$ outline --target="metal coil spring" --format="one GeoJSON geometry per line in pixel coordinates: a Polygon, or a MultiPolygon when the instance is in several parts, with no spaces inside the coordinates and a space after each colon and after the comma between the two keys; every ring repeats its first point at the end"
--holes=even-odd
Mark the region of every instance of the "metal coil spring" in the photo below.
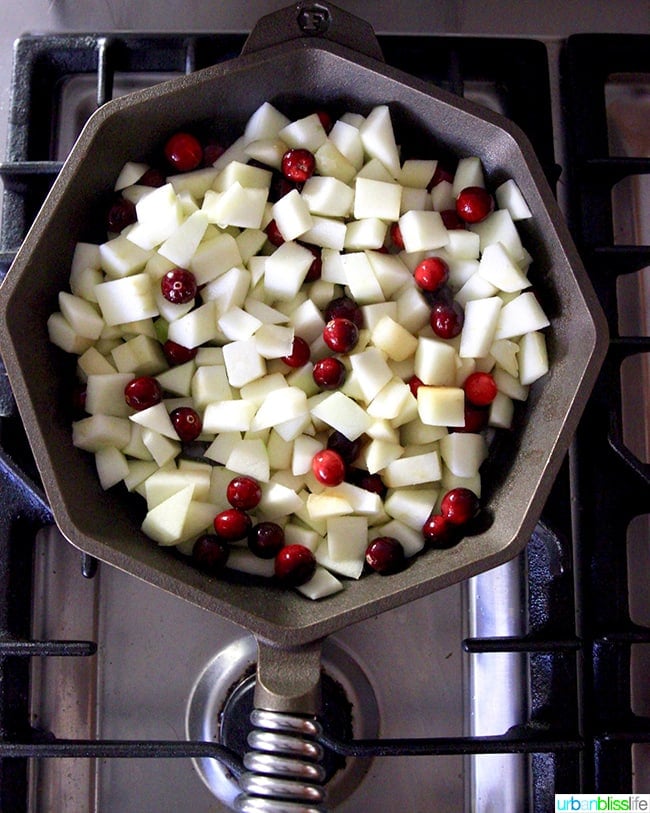
{"type": "Polygon", "coordinates": [[[244,755],[244,765],[248,771],[240,777],[239,784],[242,792],[235,801],[235,810],[241,813],[324,813],[325,809],[322,805],[326,794],[323,786],[325,771],[321,764],[323,757],[323,748],[314,738],[321,734],[321,726],[315,719],[282,713],[255,709],[251,714],[251,721],[254,727],[247,738],[251,750],[244,755]]]}

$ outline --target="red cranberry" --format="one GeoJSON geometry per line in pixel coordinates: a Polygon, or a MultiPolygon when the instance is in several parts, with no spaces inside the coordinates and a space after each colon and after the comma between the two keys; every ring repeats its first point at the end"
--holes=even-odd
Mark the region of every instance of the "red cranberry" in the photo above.
{"type": "Polygon", "coordinates": [[[162,388],[159,382],[155,378],[148,376],[141,376],[131,380],[125,387],[124,394],[126,403],[133,409],[140,411],[154,406],[162,401],[162,388]]]}
{"type": "Polygon", "coordinates": [[[448,209],[440,212],[441,218],[446,229],[453,230],[465,229],[465,223],[459,216],[455,209],[448,209]]]}
{"type": "Polygon", "coordinates": [[[305,247],[309,249],[314,256],[314,259],[309,269],[305,278],[305,282],[313,282],[321,278],[322,270],[322,264],[321,251],[318,247],[307,244],[301,244],[305,247]]]}
{"type": "Polygon", "coordinates": [[[487,218],[494,208],[494,202],[492,197],[486,189],[476,186],[464,188],[459,194],[456,200],[456,211],[459,217],[464,221],[470,223],[477,223],[487,218]]]}
{"type": "Polygon", "coordinates": [[[409,387],[413,396],[417,398],[417,392],[420,386],[423,386],[423,383],[421,379],[415,375],[413,375],[408,382],[409,387]]]}
{"type": "Polygon", "coordinates": [[[166,178],[160,170],[154,168],[150,168],[144,173],[138,181],[138,185],[146,186],[154,188],[158,188],[162,186],[166,183],[166,178]]]}
{"type": "Polygon", "coordinates": [[[324,316],[326,323],[336,318],[344,318],[352,321],[360,330],[363,326],[363,312],[357,303],[352,299],[346,296],[342,296],[334,299],[329,302],[325,309],[324,316]]]}
{"type": "Polygon", "coordinates": [[[274,175],[271,183],[271,187],[269,195],[269,200],[274,202],[280,199],[294,189],[298,189],[300,191],[303,185],[294,183],[289,180],[279,173],[278,175],[274,175]]]}
{"type": "Polygon", "coordinates": [[[312,373],[314,381],[322,390],[333,390],[339,388],[344,383],[346,376],[346,369],[343,363],[338,359],[334,357],[327,357],[315,362],[312,373]]]}
{"type": "Polygon", "coordinates": [[[188,348],[171,340],[167,340],[163,345],[163,351],[169,364],[173,366],[183,364],[195,358],[198,352],[198,348],[188,348]]]}
{"type": "Polygon", "coordinates": [[[441,514],[453,525],[464,525],[476,516],[479,511],[479,501],[477,496],[469,489],[461,487],[457,487],[447,492],[441,502],[441,514]]]}
{"type": "Polygon", "coordinates": [[[283,156],[281,162],[281,170],[283,175],[289,180],[298,183],[303,183],[313,175],[315,168],[315,157],[309,150],[301,148],[291,148],[283,156]]]}
{"type": "Polygon", "coordinates": [[[468,376],[463,385],[466,398],[473,406],[480,407],[489,406],[494,400],[498,391],[497,386],[493,377],[490,373],[484,372],[474,372],[468,376]]]}
{"type": "Polygon", "coordinates": [[[371,492],[379,495],[382,499],[386,496],[387,488],[383,482],[380,475],[377,473],[370,474],[367,470],[353,468],[349,470],[347,479],[352,484],[371,492]]]}
{"type": "Polygon", "coordinates": [[[368,565],[374,570],[382,575],[390,575],[398,572],[402,570],[406,563],[406,559],[403,546],[398,540],[392,537],[377,537],[369,543],[365,553],[365,559],[368,565]]]}
{"type": "Polygon", "coordinates": [[[302,337],[295,336],[293,340],[291,353],[289,355],[282,357],[282,361],[290,367],[295,368],[299,368],[305,365],[310,359],[310,353],[311,353],[309,345],[302,337]]]}
{"type": "Polygon", "coordinates": [[[359,330],[354,322],[346,318],[336,317],[327,322],[323,330],[323,338],[327,346],[335,352],[342,353],[347,353],[353,349],[357,342],[359,337],[359,330]]]}
{"type": "Polygon", "coordinates": [[[232,479],[229,483],[226,490],[226,497],[228,501],[234,508],[238,508],[244,510],[253,510],[259,503],[262,496],[262,490],[257,480],[249,476],[241,475],[232,479]]]}
{"type": "Polygon", "coordinates": [[[203,149],[200,143],[196,137],[189,133],[183,132],[178,132],[171,136],[166,143],[164,147],[164,153],[167,160],[174,169],[179,172],[185,172],[193,170],[197,168],[201,165],[203,158],[203,149]]]}
{"type": "Polygon", "coordinates": [[[314,554],[305,546],[298,544],[292,544],[284,547],[275,555],[274,572],[276,577],[284,587],[297,587],[306,583],[313,577],[317,564],[314,554]]]}
{"type": "Polygon", "coordinates": [[[401,230],[398,223],[395,222],[390,225],[389,234],[390,238],[394,246],[399,250],[404,250],[405,247],[402,235],[401,230]]]}
{"type": "Polygon", "coordinates": [[[107,229],[109,232],[118,233],[128,226],[136,222],[137,218],[136,209],[134,203],[125,198],[120,197],[113,203],[108,212],[107,217],[107,229]]]}
{"type": "Polygon", "coordinates": [[[220,574],[224,569],[230,553],[230,549],[226,541],[214,534],[203,534],[197,538],[194,544],[191,555],[193,561],[198,567],[207,572],[214,575],[220,574]]]}
{"type": "Polygon", "coordinates": [[[312,470],[317,480],[324,485],[329,486],[335,486],[340,484],[345,480],[346,467],[342,457],[337,452],[330,449],[326,449],[318,452],[312,457],[312,470]]]}
{"type": "Polygon", "coordinates": [[[285,241],[274,218],[266,225],[265,232],[270,243],[276,247],[282,245],[285,241]]]}
{"type": "Polygon", "coordinates": [[[473,433],[479,433],[487,426],[489,418],[489,410],[482,407],[477,407],[471,404],[466,401],[464,408],[464,418],[465,422],[463,427],[456,427],[453,431],[473,433]]]}
{"type": "Polygon", "coordinates": [[[322,126],[326,133],[330,132],[333,126],[333,121],[331,116],[328,112],[323,110],[315,111],[320,121],[322,126]]]}
{"type": "Polygon", "coordinates": [[[415,281],[420,288],[425,291],[432,292],[438,291],[441,287],[447,283],[449,276],[449,265],[441,258],[435,256],[426,258],[417,265],[414,271],[414,277],[415,281]]]}
{"type": "Polygon", "coordinates": [[[257,524],[249,529],[248,534],[248,548],[257,556],[264,559],[273,559],[284,546],[285,537],[283,528],[275,522],[265,521],[257,524]]]}
{"type": "Polygon", "coordinates": [[[451,183],[453,182],[453,174],[449,170],[439,163],[438,163],[431,179],[427,187],[428,191],[441,182],[444,181],[451,183]]]}
{"type": "Polygon", "coordinates": [[[442,514],[431,514],[422,527],[422,533],[428,545],[435,548],[446,548],[452,546],[457,541],[453,526],[442,514]]]}
{"type": "Polygon", "coordinates": [[[431,326],[435,334],[441,338],[446,339],[450,339],[457,336],[461,333],[464,321],[464,315],[462,309],[458,303],[453,302],[438,302],[432,307],[430,319],[431,326]]]}
{"type": "Polygon", "coordinates": [[[181,441],[190,442],[194,440],[201,434],[202,428],[202,421],[200,416],[196,410],[188,406],[175,408],[170,414],[170,418],[173,426],[181,441]]]}
{"type": "Polygon", "coordinates": [[[213,142],[206,143],[203,148],[203,154],[202,165],[205,167],[213,166],[219,157],[225,152],[225,148],[223,145],[213,142]]]}
{"type": "Polygon", "coordinates": [[[341,432],[334,430],[329,436],[327,442],[327,448],[332,450],[339,454],[343,461],[348,465],[354,462],[361,450],[362,442],[361,437],[351,441],[341,432]]]}
{"type": "Polygon", "coordinates": [[[252,521],[249,515],[242,510],[237,508],[231,508],[220,512],[214,519],[214,528],[218,536],[229,541],[235,541],[246,538],[252,526],[252,521]]]}
{"type": "Polygon", "coordinates": [[[73,388],[71,400],[73,415],[81,417],[85,415],[87,392],[86,385],[79,382],[76,382],[73,388]]]}
{"type": "Polygon", "coordinates": [[[164,298],[174,304],[185,304],[193,300],[196,295],[197,289],[197,284],[194,275],[188,270],[182,268],[176,267],[167,272],[161,279],[161,291],[164,298]]]}

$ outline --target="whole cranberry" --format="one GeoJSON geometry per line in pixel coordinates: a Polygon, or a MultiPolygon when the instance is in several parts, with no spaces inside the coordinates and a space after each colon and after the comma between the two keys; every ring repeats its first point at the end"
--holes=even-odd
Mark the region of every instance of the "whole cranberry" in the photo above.
{"type": "Polygon", "coordinates": [[[321,278],[322,270],[322,260],[320,248],[309,244],[302,244],[315,256],[306,275],[305,280],[306,283],[313,282],[321,278]]]}
{"type": "Polygon", "coordinates": [[[251,527],[247,535],[249,548],[258,558],[269,559],[274,558],[276,555],[284,546],[285,537],[283,528],[279,524],[268,521],[263,521],[251,527]]]}
{"type": "Polygon", "coordinates": [[[226,541],[214,534],[203,534],[197,538],[193,546],[191,557],[194,563],[201,569],[211,574],[215,575],[219,574],[224,570],[230,553],[230,549],[226,541]]]}
{"type": "Polygon", "coordinates": [[[430,321],[431,326],[435,334],[441,338],[446,339],[451,339],[457,336],[461,333],[464,321],[464,315],[461,307],[456,301],[449,302],[443,301],[434,304],[431,310],[430,321]]]}
{"type": "Polygon", "coordinates": [[[181,441],[190,442],[194,440],[201,434],[202,428],[202,419],[196,410],[188,406],[184,406],[174,409],[170,414],[170,418],[173,426],[181,441]]]}
{"type": "Polygon", "coordinates": [[[477,223],[485,220],[494,209],[494,202],[492,197],[488,191],[482,187],[476,186],[463,188],[457,197],[456,202],[456,211],[461,220],[467,223],[477,223]]]}
{"type": "Polygon", "coordinates": [[[124,197],[120,197],[110,206],[107,216],[107,229],[109,232],[118,233],[128,226],[136,222],[137,218],[136,209],[134,203],[124,197]]]}
{"type": "Polygon", "coordinates": [[[489,409],[482,407],[477,407],[466,401],[464,407],[464,418],[465,422],[463,427],[455,427],[454,431],[460,432],[477,433],[481,432],[487,425],[489,420],[489,409]]]}
{"type": "Polygon", "coordinates": [[[440,507],[441,513],[451,525],[464,525],[472,519],[477,516],[480,507],[478,497],[469,489],[462,487],[459,487],[449,490],[442,499],[440,507]]]}
{"type": "Polygon", "coordinates": [[[390,225],[389,234],[390,238],[394,246],[399,250],[404,250],[405,246],[400,227],[399,228],[399,223],[395,222],[390,225]]]}
{"type": "Polygon", "coordinates": [[[242,510],[237,508],[231,508],[220,512],[215,516],[213,524],[217,535],[226,540],[231,541],[236,541],[246,538],[252,526],[252,521],[249,515],[242,510]]]}
{"type": "Polygon", "coordinates": [[[281,173],[289,180],[296,183],[303,183],[313,175],[316,163],[313,153],[306,149],[300,148],[291,148],[283,156],[281,160],[281,173]]]}
{"type": "Polygon", "coordinates": [[[327,111],[319,110],[315,112],[320,121],[322,126],[326,133],[330,132],[333,126],[333,122],[332,117],[327,111]]]}
{"type": "Polygon", "coordinates": [[[494,400],[498,391],[496,383],[493,377],[490,373],[478,371],[470,374],[465,380],[463,384],[465,395],[470,404],[477,407],[482,407],[489,406],[494,400]]]}
{"type": "Polygon", "coordinates": [[[327,346],[335,352],[342,353],[347,353],[353,349],[357,342],[359,337],[359,330],[356,325],[352,320],[340,317],[336,317],[327,322],[323,330],[323,338],[327,346]]]}
{"type": "Polygon", "coordinates": [[[149,168],[141,177],[137,182],[140,185],[154,188],[158,188],[162,186],[166,183],[166,179],[163,173],[159,169],[153,168],[149,168]]]}
{"type": "Polygon", "coordinates": [[[198,139],[192,134],[185,132],[178,132],[171,136],[165,144],[164,149],[164,155],[171,167],[178,172],[185,172],[193,170],[197,168],[201,165],[203,158],[203,149],[198,139]]]}
{"type": "Polygon", "coordinates": [[[441,182],[444,181],[451,183],[453,182],[453,173],[439,162],[438,163],[433,175],[427,186],[428,191],[441,182]]]}
{"type": "Polygon", "coordinates": [[[317,564],[316,559],[312,551],[300,544],[291,544],[282,548],[275,556],[274,569],[275,576],[284,587],[296,587],[304,584],[312,578],[315,572],[317,564]]]}
{"type": "Polygon", "coordinates": [[[446,229],[451,230],[458,230],[466,228],[465,222],[461,219],[455,209],[448,209],[440,212],[441,218],[446,229]]]}
{"type": "Polygon", "coordinates": [[[370,492],[378,494],[382,499],[386,496],[387,488],[383,482],[380,475],[376,473],[371,474],[365,470],[356,468],[352,468],[348,471],[347,478],[348,482],[370,492]]]}
{"type": "Polygon", "coordinates": [[[168,301],[174,304],[185,304],[191,301],[195,298],[197,290],[196,278],[192,272],[184,268],[176,267],[167,272],[161,279],[161,291],[164,298],[168,301]]]}
{"type": "Polygon", "coordinates": [[[325,449],[316,453],[312,459],[312,470],[317,480],[324,485],[329,486],[335,486],[340,484],[345,480],[346,468],[345,463],[340,455],[336,451],[329,449],[325,449]]]}
{"type": "Polygon", "coordinates": [[[382,575],[390,575],[399,572],[405,567],[406,559],[403,546],[395,537],[378,537],[371,541],[367,547],[365,554],[365,559],[368,565],[375,571],[382,575]]]}
{"type": "Polygon", "coordinates": [[[282,361],[290,367],[295,368],[299,368],[305,365],[310,359],[311,350],[309,345],[303,337],[295,336],[293,340],[291,353],[287,356],[282,357],[282,361]]]}
{"type": "Polygon", "coordinates": [[[360,330],[363,326],[363,313],[359,305],[352,298],[345,296],[341,296],[330,301],[327,305],[324,312],[324,318],[327,323],[336,318],[344,318],[352,321],[360,330]]]}
{"type": "Polygon", "coordinates": [[[358,456],[361,450],[362,444],[362,439],[358,438],[354,440],[350,440],[341,432],[334,430],[329,436],[327,442],[327,448],[332,450],[339,454],[346,465],[350,465],[358,456]]]}
{"type": "Polygon", "coordinates": [[[443,514],[431,514],[422,527],[422,533],[428,546],[441,549],[449,547],[455,543],[457,539],[454,527],[443,514]]]}
{"type": "Polygon", "coordinates": [[[221,144],[214,142],[209,142],[203,145],[203,151],[202,166],[207,167],[213,166],[217,160],[225,151],[225,147],[221,144]]]}
{"type": "Polygon", "coordinates": [[[152,407],[161,402],[163,393],[160,383],[154,378],[150,376],[141,376],[133,379],[125,385],[124,394],[126,403],[132,408],[139,411],[152,407]]]}
{"type": "Polygon", "coordinates": [[[170,365],[175,366],[185,363],[195,358],[198,352],[198,348],[188,348],[173,341],[168,339],[163,345],[163,351],[167,360],[170,365]]]}
{"type": "Polygon", "coordinates": [[[433,256],[425,258],[418,264],[414,270],[414,279],[416,283],[422,290],[430,292],[437,292],[442,286],[446,284],[449,278],[449,267],[446,261],[442,258],[433,256]]]}
{"type": "Polygon", "coordinates": [[[257,480],[249,476],[242,475],[238,475],[228,483],[226,491],[226,497],[228,501],[234,508],[238,508],[244,510],[253,510],[259,503],[262,496],[262,490],[260,485],[257,480]]]}
{"type": "Polygon", "coordinates": [[[271,202],[275,202],[283,197],[294,189],[301,190],[303,184],[297,184],[287,179],[281,174],[274,175],[271,182],[271,187],[269,193],[269,199],[271,202]]]}
{"type": "Polygon", "coordinates": [[[323,390],[331,390],[339,388],[344,383],[346,376],[346,368],[340,360],[334,357],[326,357],[315,362],[312,373],[313,378],[315,383],[323,390]]]}
{"type": "Polygon", "coordinates": [[[285,241],[276,223],[275,219],[271,219],[264,230],[270,243],[277,247],[281,246],[285,241]]]}
{"type": "Polygon", "coordinates": [[[411,392],[414,397],[417,397],[417,393],[420,386],[423,386],[423,382],[418,376],[414,375],[409,379],[408,384],[411,392]]]}

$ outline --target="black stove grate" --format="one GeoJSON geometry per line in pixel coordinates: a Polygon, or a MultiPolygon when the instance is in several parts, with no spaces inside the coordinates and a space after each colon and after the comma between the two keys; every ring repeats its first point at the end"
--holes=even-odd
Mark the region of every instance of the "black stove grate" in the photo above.
{"type": "MultiPolygon", "coordinates": [[[[600,753],[613,747],[601,721],[586,723],[594,711],[605,707],[596,691],[596,666],[612,648],[622,655],[608,664],[609,671],[623,670],[630,643],[610,637],[640,634],[622,621],[621,612],[595,629],[576,630],[572,519],[573,469],[566,460],[552,490],[543,517],[527,547],[529,632],[514,639],[469,639],[463,643],[467,652],[516,651],[527,653],[529,678],[529,719],[526,725],[485,743],[473,738],[365,744],[372,754],[392,748],[440,753],[517,752],[530,754],[531,810],[550,810],[554,793],[589,789],[605,768],[583,766],[604,764],[600,753]],[[586,688],[578,665],[585,661],[586,688]],[[578,633],[590,641],[586,650],[578,633]]],[[[243,35],[120,35],[24,36],[16,45],[7,161],[0,166],[3,183],[3,215],[0,231],[0,276],[1,280],[61,165],[52,155],[52,122],[57,113],[51,105],[65,79],[74,74],[95,75],[98,105],[112,97],[115,77],[128,72],[189,72],[237,55],[244,41],[243,35]]],[[[32,654],[29,642],[29,596],[24,586],[30,583],[32,541],[37,528],[52,521],[6,379],[0,366],[0,481],[4,500],[0,520],[0,632],[7,642],[0,641],[0,808],[20,812],[27,806],[27,757],[34,756],[80,755],[85,756],[187,756],[198,752],[191,743],[66,743],[30,729],[27,709],[28,659],[17,654],[32,654]]],[[[380,36],[379,40],[388,63],[462,95],[468,83],[495,88],[505,111],[529,136],[552,187],[559,177],[554,157],[548,63],[545,46],[538,41],[513,39],[380,36]]],[[[582,508],[587,523],[580,535],[578,576],[590,581],[591,551],[584,550],[595,521],[582,508]]],[[[44,656],[53,647],[67,654],[92,654],[93,642],[35,643],[44,656]]],[[[616,765],[618,779],[606,789],[631,788],[629,758],[616,765]]],[[[602,427],[609,425],[609,413],[603,414],[602,395],[596,394],[588,420],[602,427]]],[[[632,729],[617,725],[608,730],[624,740],[632,729]]],[[[343,750],[362,746],[331,742],[330,747],[343,750]]],[[[590,606],[592,585],[580,590],[590,606]]],[[[625,468],[619,454],[611,465],[625,468]]],[[[597,476],[596,466],[580,466],[597,476]]],[[[577,198],[574,209],[579,212],[584,204],[577,198]]],[[[603,576],[613,574],[603,564],[603,576]]],[[[601,240],[591,241],[602,251],[601,240]]]]}
{"type": "Polygon", "coordinates": [[[650,266],[650,246],[616,244],[611,187],[624,177],[650,173],[650,157],[610,157],[605,88],[611,77],[622,74],[650,79],[650,43],[648,37],[583,35],[570,38],[566,51],[566,101],[571,120],[569,149],[571,172],[573,234],[607,316],[612,337],[610,349],[578,433],[579,467],[577,496],[580,508],[580,533],[577,539],[583,605],[581,635],[584,641],[585,690],[583,699],[582,726],[594,756],[587,763],[586,784],[604,792],[629,792],[633,786],[631,749],[635,744],[650,743],[650,719],[632,713],[630,674],[632,648],[638,644],[650,644],[650,629],[635,624],[630,617],[627,536],[631,521],[648,513],[650,505],[650,464],[638,459],[624,444],[622,429],[621,366],[626,358],[650,350],[650,337],[624,336],[619,334],[617,292],[618,278],[650,266]]]}

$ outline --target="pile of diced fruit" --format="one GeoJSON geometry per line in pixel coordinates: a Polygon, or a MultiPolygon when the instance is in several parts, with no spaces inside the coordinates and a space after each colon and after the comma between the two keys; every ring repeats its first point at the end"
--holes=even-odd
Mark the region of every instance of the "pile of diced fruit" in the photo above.
{"type": "Polygon", "coordinates": [[[466,155],[447,167],[433,157],[403,157],[387,105],[376,106],[366,117],[349,111],[335,120],[321,110],[293,120],[267,102],[251,116],[241,137],[224,149],[189,132],[175,132],[164,145],[164,166],[128,161],[115,183],[115,199],[107,215],[107,240],[100,245],[78,242],[72,262],[69,291],[59,293],[59,309],[48,321],[50,340],[76,356],[83,415],[73,422],[73,444],[93,454],[102,488],[125,487],[147,500],[142,530],[159,545],[172,546],[206,572],[219,575],[225,567],[272,579],[316,599],[335,593],[370,569],[386,575],[400,570],[422,549],[456,544],[480,511],[482,465],[492,432],[511,427],[515,402],[526,400],[529,386],[549,369],[543,330],[550,324],[526,276],[532,258],[522,244],[516,221],[532,216],[519,188],[511,179],[489,191],[480,158],[466,155]]]}

